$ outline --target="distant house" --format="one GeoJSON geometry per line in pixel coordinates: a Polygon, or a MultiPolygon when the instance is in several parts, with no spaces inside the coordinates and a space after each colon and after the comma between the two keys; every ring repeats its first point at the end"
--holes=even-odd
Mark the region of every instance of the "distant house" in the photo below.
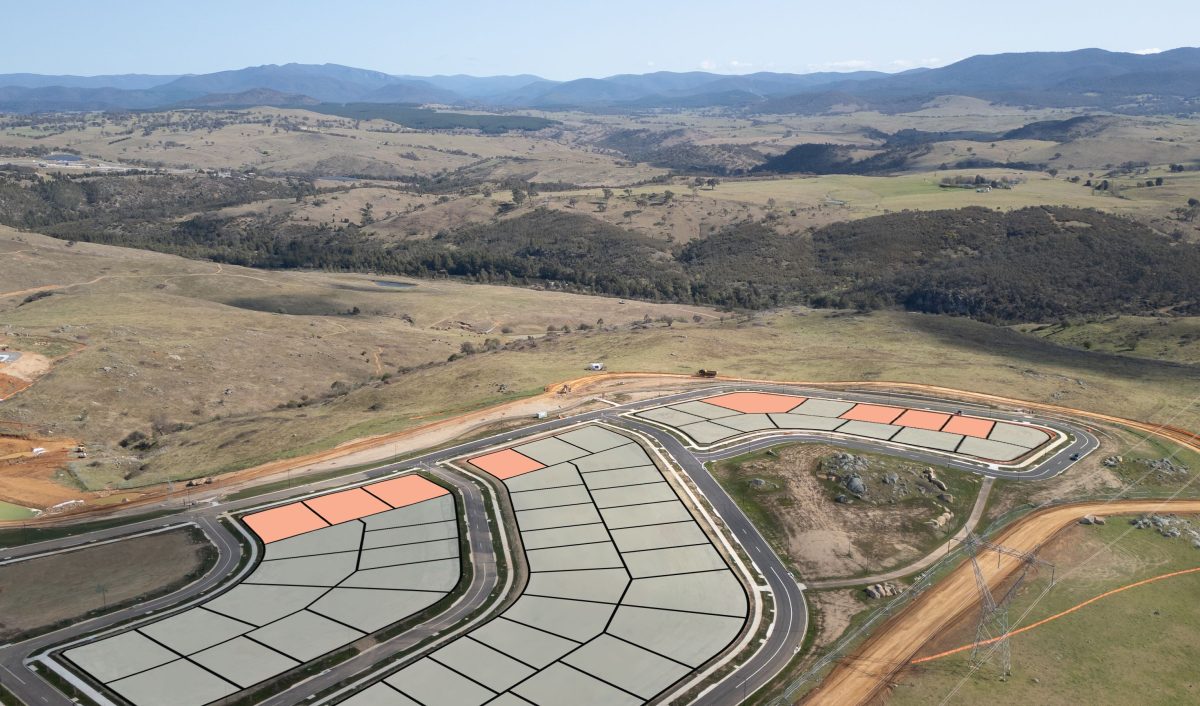
{"type": "Polygon", "coordinates": [[[990,186],[983,186],[976,188],[976,192],[981,193],[988,193],[992,191],[992,187],[990,186]]]}

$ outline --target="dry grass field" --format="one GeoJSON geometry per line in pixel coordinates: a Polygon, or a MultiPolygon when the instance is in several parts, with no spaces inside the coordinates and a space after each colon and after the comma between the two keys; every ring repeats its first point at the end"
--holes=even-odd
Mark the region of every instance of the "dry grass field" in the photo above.
{"type": "Polygon", "coordinates": [[[173,530],[29,560],[0,567],[0,641],[81,618],[95,611],[108,610],[183,584],[210,562],[215,552],[198,533],[187,530],[173,530]]]}
{"type": "Polygon", "coordinates": [[[1200,383],[1190,366],[1060,346],[1031,336],[966,320],[891,312],[866,315],[799,309],[736,317],[698,308],[435,280],[407,288],[380,287],[372,276],[255,271],[91,244],[75,244],[7,230],[1,237],[0,279],[20,290],[1,299],[6,343],[13,349],[51,337],[78,346],[31,387],[0,406],[0,419],[26,424],[29,431],[86,442],[90,454],[47,480],[68,481],[67,498],[84,491],[106,494],[170,479],[201,477],[326,448],[362,436],[399,430],[542,390],[557,381],[578,377],[589,361],[605,361],[612,370],[688,373],[705,366],[733,375],[786,380],[883,380],[921,382],[1061,404],[1192,428],[1200,426],[1200,383]],[[489,337],[513,346],[445,362],[467,342],[480,348],[489,337]],[[592,330],[545,336],[547,326],[576,328],[583,322],[592,330]],[[140,447],[117,444],[134,431],[146,435],[140,447]],[[54,294],[24,305],[25,292],[37,289],[54,294]],[[668,315],[676,321],[644,325],[668,315]]]}
{"type": "MultiPolygon", "coordinates": [[[[1200,653],[1194,636],[1197,620],[1194,598],[1200,585],[1198,574],[1189,574],[1134,588],[1104,599],[1067,616],[1011,638],[1013,675],[1002,679],[995,661],[974,672],[970,668],[968,651],[909,668],[895,677],[895,686],[881,701],[888,704],[1107,704],[1177,704],[1195,701],[1196,685],[1192,666],[1200,653]]],[[[1138,580],[1196,566],[1196,550],[1186,538],[1165,538],[1152,529],[1133,530],[1127,518],[1111,518],[1107,525],[1095,527],[1070,526],[1041,549],[1040,556],[1056,565],[1057,584],[1039,601],[1049,577],[1045,571],[1033,577],[1015,596],[1010,612],[1016,629],[1138,580]]],[[[977,616],[969,614],[922,651],[921,656],[969,644],[974,638],[977,616]]],[[[1182,518],[1194,524],[1197,517],[1182,518]]]]}
{"type": "MultiPolygon", "coordinates": [[[[963,320],[886,312],[867,315],[798,309],[735,317],[707,309],[438,280],[413,282],[361,274],[252,270],[0,229],[0,344],[45,356],[52,368],[0,407],[0,420],[23,424],[24,434],[83,442],[89,455],[37,478],[61,487],[64,496],[116,502],[159,480],[201,477],[294,455],[530,394],[579,375],[588,361],[603,360],[613,369],[688,373],[702,366],[760,378],[825,381],[887,380],[929,383],[1067,405],[1186,427],[1198,424],[1195,323],[1184,319],[1103,321],[1006,330],[963,320]],[[497,349],[446,361],[461,349],[497,349]],[[548,326],[574,332],[547,337],[548,326]]],[[[1182,223],[1175,213],[1200,186],[1200,172],[1170,173],[1166,161],[1200,158],[1200,121],[1124,117],[1091,138],[1086,161],[1070,153],[1071,145],[1028,140],[988,143],[936,142],[928,157],[1050,160],[1061,167],[1058,176],[1007,169],[940,170],[937,164],[894,176],[735,178],[697,189],[687,176],[646,184],[668,170],[632,162],[601,142],[616,130],[676,131],[693,145],[741,145],[770,156],[802,142],[832,142],[867,149],[883,143],[877,130],[1003,131],[1073,113],[1022,110],[951,97],[909,114],[844,113],[812,117],[677,113],[634,116],[548,113],[562,125],[530,134],[411,130],[383,121],[355,121],[296,110],[152,113],[0,129],[0,148],[71,148],[93,157],[133,163],[306,175],[375,174],[377,179],[314,181],[320,193],[230,206],[216,216],[271,215],[299,224],[364,224],[367,236],[385,240],[432,237],[440,231],[517,216],[542,207],[586,214],[678,245],[738,222],[765,219],[782,232],[800,233],[829,223],[912,209],[942,209],[974,205],[1005,209],[1054,204],[1098,208],[1147,221],[1162,232],[1200,238],[1199,222],[1182,223]],[[1148,161],[1146,170],[1113,177],[1115,196],[1067,180],[1124,160],[1148,161]],[[586,188],[540,191],[506,214],[508,179],[572,183],[586,188]],[[975,175],[1020,178],[1013,190],[943,189],[942,177],[975,175]],[[388,178],[444,175],[470,175],[469,187],[424,191],[388,178]],[[1136,186],[1161,175],[1162,187],[1136,186]]],[[[6,491],[5,501],[43,508],[46,500],[6,491]]],[[[0,394],[9,395],[29,382],[7,377],[0,394]]]]}

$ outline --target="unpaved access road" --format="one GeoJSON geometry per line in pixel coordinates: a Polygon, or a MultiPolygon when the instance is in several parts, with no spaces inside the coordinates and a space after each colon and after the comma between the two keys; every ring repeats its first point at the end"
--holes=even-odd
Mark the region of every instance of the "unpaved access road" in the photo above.
{"type": "MultiPolygon", "coordinates": [[[[908,663],[923,645],[978,603],[976,580],[969,562],[964,562],[885,624],[852,655],[841,660],[817,689],[803,702],[812,706],[846,706],[868,703],[889,681],[891,676],[908,663]]],[[[1090,514],[1105,516],[1147,513],[1200,513],[1200,500],[1131,500],[1114,502],[1093,502],[1060,506],[1034,513],[1018,521],[992,541],[1021,552],[1033,552],[1065,527],[1090,514]]],[[[990,587],[997,587],[1020,566],[1020,559],[1002,554],[996,562],[989,553],[987,560],[978,563],[990,587]]]]}

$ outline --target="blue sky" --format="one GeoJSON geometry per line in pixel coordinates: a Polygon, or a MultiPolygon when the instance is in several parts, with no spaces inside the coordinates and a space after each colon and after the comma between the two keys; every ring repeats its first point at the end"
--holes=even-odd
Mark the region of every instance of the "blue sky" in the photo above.
{"type": "Polygon", "coordinates": [[[116,73],[200,73],[268,63],[336,63],[405,74],[468,73],[478,75],[533,73],[554,79],[667,70],[681,71],[703,69],[724,73],[874,69],[888,71],[945,64],[974,54],[1093,47],[1124,51],[1150,51],[1200,43],[1200,4],[1193,0],[1162,0],[1142,6],[1108,0],[1010,0],[999,2],[896,0],[888,2],[785,2],[766,0],[663,0],[578,2],[444,0],[440,2],[264,0],[182,2],[130,0],[5,3],[0,15],[6,28],[0,47],[0,73],[25,72],[90,75],[116,73]]]}

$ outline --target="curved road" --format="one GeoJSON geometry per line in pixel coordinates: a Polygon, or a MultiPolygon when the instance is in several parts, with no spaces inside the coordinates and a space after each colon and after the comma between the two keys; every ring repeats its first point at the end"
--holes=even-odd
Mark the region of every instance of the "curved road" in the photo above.
{"type": "MultiPolygon", "coordinates": [[[[802,590],[758,531],[704,467],[705,462],[785,442],[818,441],[851,448],[878,451],[994,477],[1040,479],[1056,476],[1072,465],[1071,454],[1082,456],[1099,446],[1097,439],[1082,428],[1055,419],[1054,426],[1073,435],[1071,442],[1028,472],[1017,472],[956,460],[946,456],[855,439],[803,432],[782,432],[724,445],[720,450],[700,452],[688,449],[676,435],[663,429],[622,415],[642,409],[699,398],[732,389],[782,392],[892,405],[909,399],[907,405],[942,411],[970,409],[998,419],[1029,420],[1029,416],[954,402],[891,394],[820,391],[775,384],[721,383],[709,386],[530,425],[519,430],[493,435],[364,472],[305,486],[311,490],[331,488],[417,466],[431,468],[444,461],[500,444],[590,421],[602,420],[646,434],[667,450],[706,497],[763,576],[775,600],[775,623],[754,654],[695,701],[706,706],[737,704],[773,678],[789,662],[803,640],[807,627],[807,610],[802,590]]],[[[240,546],[214,519],[218,515],[294,495],[296,487],[244,500],[223,504],[212,502],[192,506],[176,518],[147,520],[117,528],[5,550],[5,557],[60,550],[170,524],[194,521],[204,527],[220,551],[219,565],[199,582],[169,596],[0,649],[0,674],[6,686],[30,704],[71,704],[27,667],[27,659],[50,646],[122,622],[148,610],[157,610],[196,598],[224,581],[240,555],[240,546]]],[[[263,702],[275,706],[295,703],[349,677],[389,654],[400,654],[433,633],[450,628],[484,606],[498,579],[483,497],[475,483],[438,468],[439,477],[455,486],[466,500],[468,533],[474,569],[472,587],[449,611],[338,666],[263,702]]]]}

